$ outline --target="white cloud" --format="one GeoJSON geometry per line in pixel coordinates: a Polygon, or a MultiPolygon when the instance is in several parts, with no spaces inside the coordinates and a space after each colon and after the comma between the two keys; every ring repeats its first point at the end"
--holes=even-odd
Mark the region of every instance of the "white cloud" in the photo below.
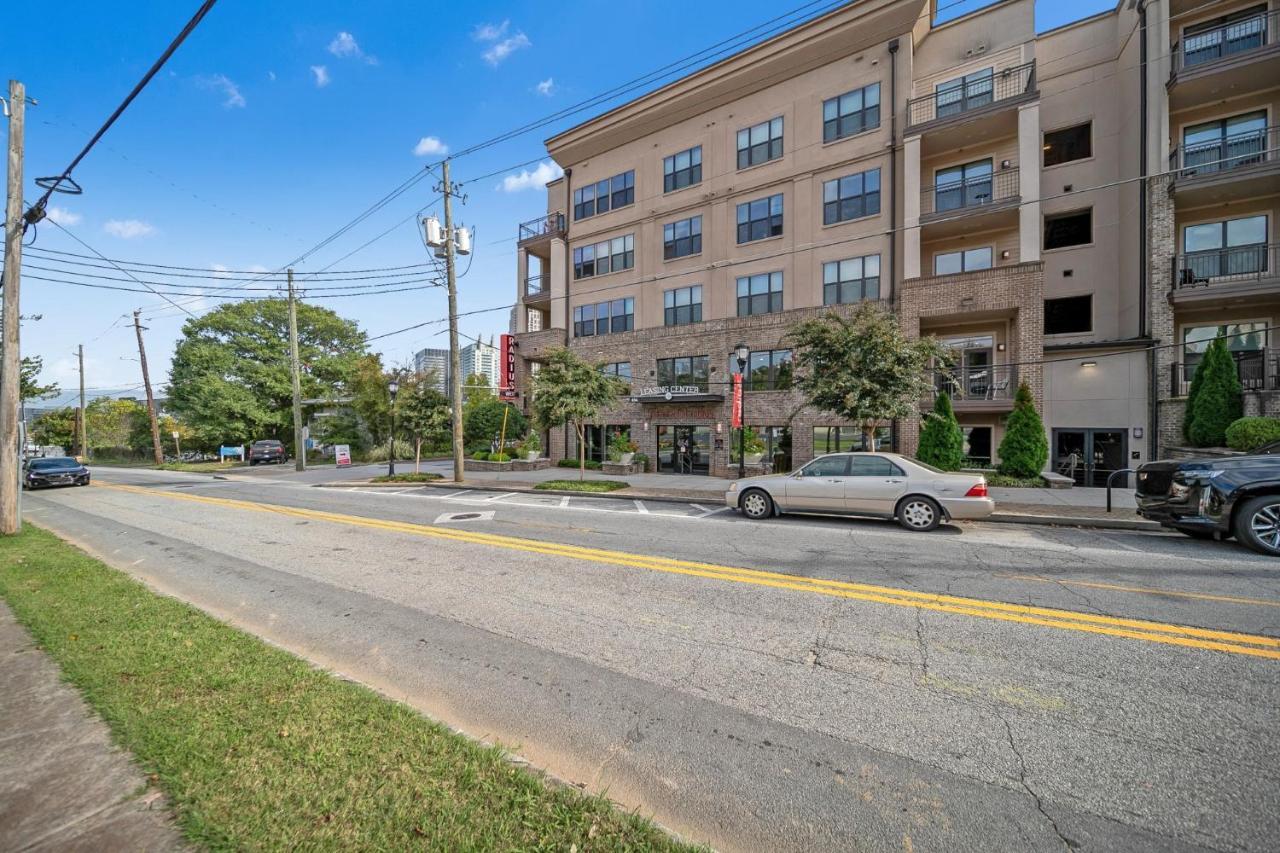
{"type": "Polygon", "coordinates": [[[563,176],[563,170],[553,162],[542,162],[533,171],[523,170],[517,174],[505,176],[501,184],[497,188],[502,191],[510,193],[533,189],[541,189],[549,182],[563,176]]]}
{"type": "Polygon", "coordinates": [[[277,79],[277,74],[272,70],[268,70],[268,76],[270,81],[275,82],[277,79]]]}
{"type": "Polygon", "coordinates": [[[516,34],[494,44],[487,50],[482,53],[482,58],[492,66],[496,67],[510,55],[517,50],[530,47],[532,43],[523,32],[517,32],[516,34]]]}
{"type": "Polygon", "coordinates": [[[428,136],[420,139],[414,149],[413,153],[417,156],[424,156],[443,155],[448,153],[448,146],[438,138],[433,136],[428,136]]]}
{"type": "Polygon", "coordinates": [[[354,58],[362,60],[371,65],[377,65],[377,57],[365,54],[352,34],[342,30],[329,44],[327,50],[333,55],[340,58],[354,58]]]}
{"type": "Polygon", "coordinates": [[[326,66],[322,65],[314,65],[309,67],[314,76],[314,81],[317,88],[324,88],[332,81],[326,66]]]}
{"type": "Polygon", "coordinates": [[[56,224],[64,226],[73,226],[79,224],[83,218],[81,214],[74,213],[64,208],[55,206],[47,209],[47,218],[56,224]]]}
{"type": "Polygon", "coordinates": [[[197,83],[203,88],[218,92],[225,97],[223,104],[224,108],[242,108],[246,106],[246,101],[235,82],[223,74],[204,75],[196,79],[197,83]]]}
{"type": "Polygon", "coordinates": [[[157,230],[154,226],[146,222],[134,219],[120,220],[111,219],[104,224],[103,229],[108,234],[124,239],[132,239],[153,236],[157,230]]]}
{"type": "Polygon", "coordinates": [[[500,40],[506,33],[510,24],[509,20],[504,20],[498,25],[488,23],[477,25],[473,31],[472,36],[473,40],[487,42],[500,40]]]}
{"type": "Polygon", "coordinates": [[[535,87],[538,94],[549,97],[554,93],[555,87],[553,78],[550,77],[545,80],[539,82],[535,87]]]}

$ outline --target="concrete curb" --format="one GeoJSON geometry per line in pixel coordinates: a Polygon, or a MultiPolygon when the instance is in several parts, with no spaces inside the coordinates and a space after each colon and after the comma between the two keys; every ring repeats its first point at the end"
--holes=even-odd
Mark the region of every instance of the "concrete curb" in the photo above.
{"type": "MultiPolygon", "coordinates": [[[[346,481],[314,484],[314,487],[335,488],[425,488],[455,491],[471,491],[524,493],[606,498],[611,497],[683,504],[695,503],[720,505],[724,498],[716,494],[691,494],[686,496],[629,489],[606,493],[588,493],[565,490],[535,489],[525,484],[485,484],[441,482],[419,483],[379,483],[346,481]]],[[[1164,530],[1158,523],[1134,518],[1101,518],[1083,516],[998,512],[981,521],[992,523],[1158,532],[1164,530]]]]}

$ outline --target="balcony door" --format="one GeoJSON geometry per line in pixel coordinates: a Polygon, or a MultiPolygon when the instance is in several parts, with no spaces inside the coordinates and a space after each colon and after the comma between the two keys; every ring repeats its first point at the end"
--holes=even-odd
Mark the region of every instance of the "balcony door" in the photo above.
{"type": "MultiPolygon", "coordinates": [[[[1105,487],[1111,474],[1126,467],[1127,453],[1127,431],[1123,429],[1083,429],[1054,429],[1054,467],[1058,473],[1072,478],[1077,485],[1091,487],[1105,487]]],[[[1127,482],[1118,477],[1116,486],[1126,486],[1127,482]]]]}
{"type": "Polygon", "coordinates": [[[1267,43],[1267,8],[1265,4],[1229,14],[1225,16],[1186,27],[1183,32],[1183,63],[1185,67],[1190,67],[1245,51],[1257,48],[1267,43]]]}
{"type": "Polygon", "coordinates": [[[988,159],[938,170],[935,174],[935,212],[953,210],[990,203],[993,196],[993,160],[988,159]]]}
{"type": "Polygon", "coordinates": [[[962,113],[992,103],[993,99],[993,68],[987,68],[935,85],[936,117],[941,118],[962,113]]]}
{"type": "Polygon", "coordinates": [[[945,391],[954,398],[985,399],[992,387],[994,362],[994,335],[942,339],[942,344],[952,351],[953,359],[950,371],[939,375],[937,381],[938,391],[945,391]]]}
{"type": "Polygon", "coordinates": [[[1268,260],[1267,246],[1268,228],[1268,216],[1260,215],[1188,226],[1184,228],[1184,246],[1185,260],[1182,268],[1183,284],[1234,276],[1253,276],[1266,271],[1268,260]]]}
{"type": "Polygon", "coordinates": [[[1205,174],[1261,162],[1266,159],[1267,139],[1267,116],[1265,110],[1185,127],[1183,133],[1183,174],[1205,174]]]}

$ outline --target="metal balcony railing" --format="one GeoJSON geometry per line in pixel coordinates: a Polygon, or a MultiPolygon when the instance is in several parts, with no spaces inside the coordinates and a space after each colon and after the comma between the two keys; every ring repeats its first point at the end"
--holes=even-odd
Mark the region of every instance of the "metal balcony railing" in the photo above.
{"type": "Polygon", "coordinates": [[[925,96],[909,99],[907,103],[907,123],[909,129],[935,120],[963,114],[973,110],[1034,92],[1036,88],[1035,60],[1024,64],[995,70],[989,75],[980,76],[971,74],[968,80],[925,96]]]}
{"type": "Polygon", "coordinates": [[[1174,289],[1179,290],[1230,283],[1257,281],[1280,278],[1280,244],[1254,244],[1249,245],[1185,253],[1174,256],[1174,289]]]}
{"type": "Polygon", "coordinates": [[[1280,159],[1280,126],[1270,126],[1222,137],[1218,139],[1184,145],[1173,149],[1170,155],[1170,169],[1182,178],[1228,172],[1233,169],[1268,162],[1274,162],[1280,159]]]}
{"type": "Polygon", "coordinates": [[[1229,22],[1215,28],[1184,36],[1182,40],[1174,45],[1172,74],[1176,77],[1179,72],[1235,55],[1260,48],[1276,41],[1276,31],[1280,10],[1271,10],[1246,18],[1229,22]]]}
{"type": "Polygon", "coordinates": [[[556,212],[519,224],[518,242],[550,236],[564,235],[566,221],[563,212],[556,212]]]}
{"type": "Polygon", "coordinates": [[[933,371],[934,393],[948,393],[957,407],[995,401],[1013,401],[1018,385],[1017,365],[987,365],[983,366],[957,366],[933,371]]]}
{"type": "Polygon", "coordinates": [[[542,296],[549,291],[550,287],[549,275],[545,274],[528,277],[525,282],[525,298],[542,296]]]}
{"type": "MultiPolygon", "coordinates": [[[[1280,390],[1280,351],[1272,348],[1231,353],[1236,364],[1237,375],[1244,391],[1280,390]]],[[[1171,394],[1175,397],[1184,397],[1188,394],[1190,385],[1200,361],[1200,359],[1171,364],[1171,394]]]]}
{"type": "Polygon", "coordinates": [[[1016,166],[980,176],[972,176],[961,180],[948,182],[925,188],[922,192],[920,209],[922,215],[941,214],[953,211],[962,211],[981,207],[1006,200],[1015,199],[1020,196],[1019,171],[1016,166]]]}

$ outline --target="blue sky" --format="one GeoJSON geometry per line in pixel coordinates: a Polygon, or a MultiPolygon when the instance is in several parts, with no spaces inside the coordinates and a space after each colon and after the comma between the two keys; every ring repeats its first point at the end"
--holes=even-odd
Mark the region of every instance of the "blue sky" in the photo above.
{"type": "MultiPolygon", "coordinates": [[[[625,7],[575,0],[554,4],[519,2],[473,6],[365,0],[293,3],[223,0],[75,173],[85,195],[53,198],[66,227],[108,257],[214,269],[275,269],[315,244],[439,155],[440,145],[454,151],[582,100],[802,5],[755,0],[635,3],[625,7]]],[[[76,1],[18,4],[0,34],[4,78],[20,78],[40,104],[27,110],[27,195],[34,196],[34,177],[58,173],[133,85],[198,5],[196,0],[142,0],[127,4],[76,1]]],[[[90,388],[124,388],[140,382],[132,329],[120,318],[138,307],[148,319],[148,357],[162,379],[185,317],[151,294],[100,291],[28,280],[23,288],[23,315],[44,314],[44,321],[23,323],[23,352],[45,356],[47,378],[75,386],[73,347],[83,341],[90,388]]],[[[506,191],[502,175],[470,183],[455,216],[476,229],[476,254],[460,287],[461,311],[505,305],[514,299],[516,225],[545,209],[534,179],[513,182],[529,189],[506,191]]],[[[324,301],[374,335],[445,315],[445,293],[436,290],[324,301]]],[[[454,180],[463,182],[545,154],[542,139],[610,105],[454,161],[454,180]]],[[[314,270],[335,260],[432,201],[429,179],[299,267],[314,270]]],[[[346,269],[421,263],[426,254],[411,224],[404,226],[337,265],[346,269]]],[[[1037,27],[1042,30],[1112,7],[1107,0],[1040,0],[1037,27]]],[[[389,363],[405,362],[417,348],[448,344],[436,325],[376,343],[389,363]]],[[[506,311],[464,318],[463,333],[486,336],[506,330],[506,311]]],[[[47,223],[36,235],[39,248],[84,252],[82,248],[47,223]]],[[[945,9],[943,17],[983,5],[974,0],[945,9]]]]}

